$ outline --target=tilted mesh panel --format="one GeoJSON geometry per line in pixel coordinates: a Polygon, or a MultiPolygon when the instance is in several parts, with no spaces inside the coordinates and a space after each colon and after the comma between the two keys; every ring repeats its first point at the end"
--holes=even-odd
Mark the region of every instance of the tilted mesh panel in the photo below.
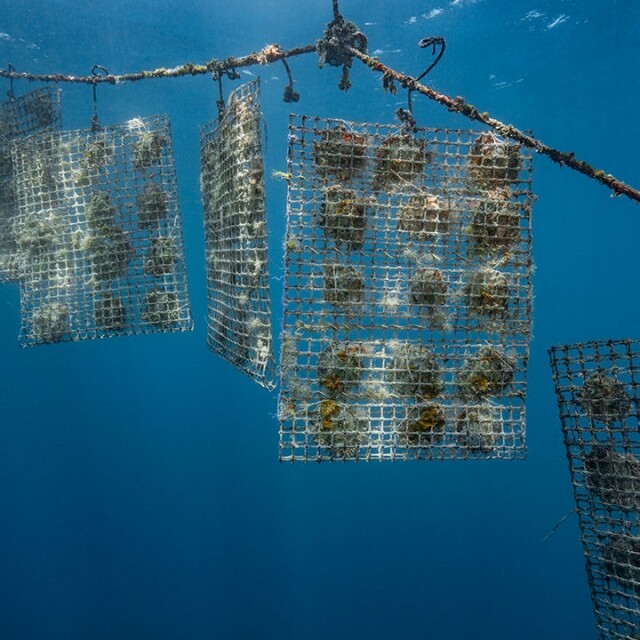
{"type": "Polygon", "coordinates": [[[17,207],[13,164],[11,154],[11,143],[15,140],[41,131],[58,130],[61,124],[61,89],[41,88],[5,102],[0,103],[0,282],[15,280],[19,277],[15,264],[16,244],[13,234],[13,222],[17,212],[17,207]]]}
{"type": "Polygon", "coordinates": [[[638,639],[640,626],[640,434],[639,430],[640,342],[629,340],[612,340],[552,347],[550,356],[563,433],[568,455],[595,615],[601,639],[638,639]]]}
{"type": "Polygon", "coordinates": [[[13,153],[19,209],[15,224],[21,287],[22,324],[20,342],[29,345],[121,335],[192,329],[186,282],[182,233],[169,120],[163,116],[135,120],[93,131],[83,130],[31,136],[13,146],[13,153]]]}
{"type": "Polygon", "coordinates": [[[491,134],[463,130],[421,129],[412,134],[394,125],[364,124],[292,115],[289,139],[289,179],[283,348],[281,364],[280,455],[283,460],[359,459],[510,458],[524,457],[526,370],[531,320],[531,156],[491,134]]]}
{"type": "Polygon", "coordinates": [[[205,237],[208,295],[208,342],[209,348],[268,388],[274,388],[275,382],[267,255],[267,240],[263,158],[261,142],[261,119],[258,82],[254,81],[239,88],[231,94],[222,118],[204,128],[201,135],[202,190],[205,216],[205,237]]]}

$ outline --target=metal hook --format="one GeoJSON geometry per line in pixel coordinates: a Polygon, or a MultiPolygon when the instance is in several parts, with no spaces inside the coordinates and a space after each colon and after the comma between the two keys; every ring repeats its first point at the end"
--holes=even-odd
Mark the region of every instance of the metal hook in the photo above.
{"type": "Polygon", "coordinates": [[[222,119],[225,109],[225,101],[223,93],[222,76],[226,75],[228,79],[235,80],[240,78],[240,74],[233,67],[229,69],[222,69],[219,67],[215,67],[212,72],[212,79],[218,83],[219,94],[219,98],[216,102],[218,113],[218,117],[222,119]]]}
{"type": "MultiPolygon", "coordinates": [[[[444,53],[446,45],[444,38],[435,36],[437,37],[429,37],[421,39],[417,45],[422,48],[432,47],[432,55],[437,56],[426,69],[418,76],[414,79],[414,83],[419,82],[424,77],[438,64],[444,53]],[[437,46],[440,50],[436,53],[437,46]]],[[[409,86],[407,96],[409,114],[413,114],[412,97],[413,87],[409,86]]]]}
{"type": "MultiPolygon", "coordinates": [[[[97,108],[97,81],[92,82],[93,106],[93,113],[91,123],[91,130],[96,131],[99,127],[97,108]]],[[[92,68],[91,73],[94,78],[106,77],[110,74],[105,67],[100,65],[94,64],[92,68]]]]}
{"type": "Polygon", "coordinates": [[[289,83],[285,88],[283,98],[284,102],[289,103],[298,102],[300,98],[300,94],[294,90],[293,78],[291,70],[289,65],[286,59],[282,58],[281,60],[285,68],[288,77],[289,83]]]}
{"type": "Polygon", "coordinates": [[[440,45],[440,49],[434,61],[429,65],[425,71],[416,78],[417,83],[438,64],[444,53],[446,45],[444,37],[428,37],[420,40],[418,44],[419,48],[424,48],[432,46],[432,55],[436,55],[436,47],[440,45]]]}
{"type": "MultiPolygon", "coordinates": [[[[9,100],[13,101],[17,98],[16,97],[13,90],[13,78],[11,77],[10,76],[9,81],[10,87],[7,93],[9,100]]],[[[7,66],[7,70],[11,73],[15,72],[15,68],[14,67],[10,62],[7,66]]]]}
{"type": "Polygon", "coordinates": [[[225,108],[225,100],[224,100],[222,83],[221,74],[217,69],[212,72],[212,79],[218,83],[219,97],[216,103],[219,118],[222,118],[225,108]]]}

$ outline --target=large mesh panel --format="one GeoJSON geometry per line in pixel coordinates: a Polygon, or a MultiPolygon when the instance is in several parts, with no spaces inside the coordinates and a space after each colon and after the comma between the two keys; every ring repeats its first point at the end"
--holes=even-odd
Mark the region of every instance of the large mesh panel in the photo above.
{"type": "Polygon", "coordinates": [[[507,458],[524,457],[526,372],[531,319],[531,157],[492,134],[462,130],[420,129],[414,133],[393,125],[363,124],[292,115],[289,137],[289,179],[283,347],[281,366],[280,453],[282,460],[358,459],[507,458]]]}
{"type": "Polygon", "coordinates": [[[551,364],[573,484],[589,580],[600,639],[638,639],[640,627],[640,434],[639,430],[640,342],[628,340],[606,341],[553,347],[550,351],[551,364]]]}
{"type": "Polygon", "coordinates": [[[259,83],[254,81],[239,88],[231,94],[223,116],[203,129],[201,135],[202,190],[205,216],[205,236],[208,294],[208,346],[215,352],[268,388],[273,388],[275,383],[267,256],[267,239],[263,159],[261,140],[261,116],[259,104],[259,83]]]}
{"type": "Polygon", "coordinates": [[[139,333],[185,330],[192,328],[186,283],[182,233],[169,122],[166,116],[134,120],[94,131],[84,130],[30,136],[12,147],[19,209],[15,227],[21,285],[22,326],[20,340],[23,345],[28,345],[139,333]]]}
{"type": "Polygon", "coordinates": [[[13,223],[17,209],[13,164],[11,154],[11,142],[39,131],[58,130],[61,123],[61,89],[41,88],[16,98],[0,103],[0,282],[14,280],[20,277],[15,265],[16,243],[13,234],[13,223]]]}

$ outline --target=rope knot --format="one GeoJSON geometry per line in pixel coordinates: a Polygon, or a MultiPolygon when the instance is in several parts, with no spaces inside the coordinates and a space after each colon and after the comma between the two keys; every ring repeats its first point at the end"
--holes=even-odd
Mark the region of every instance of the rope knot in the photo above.
{"type": "Polygon", "coordinates": [[[355,24],[344,19],[339,13],[328,25],[323,36],[316,44],[316,49],[319,56],[319,65],[321,69],[326,64],[332,66],[342,66],[344,71],[338,88],[345,90],[351,86],[349,79],[348,69],[352,66],[353,55],[349,49],[353,48],[363,53],[367,53],[367,38],[358,28],[355,24]]]}

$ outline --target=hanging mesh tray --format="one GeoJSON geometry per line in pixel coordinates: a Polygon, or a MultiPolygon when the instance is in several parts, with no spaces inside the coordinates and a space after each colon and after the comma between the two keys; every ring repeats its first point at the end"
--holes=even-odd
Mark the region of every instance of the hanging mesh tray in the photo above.
{"type": "Polygon", "coordinates": [[[15,280],[20,276],[16,271],[15,259],[16,253],[16,245],[13,233],[13,223],[17,209],[13,164],[11,156],[11,145],[13,141],[38,132],[59,130],[61,122],[61,89],[41,88],[16,98],[0,103],[0,282],[15,280]]]}
{"type": "Polygon", "coordinates": [[[526,372],[531,324],[531,156],[491,134],[461,130],[421,129],[412,134],[397,126],[356,123],[292,115],[289,139],[289,177],[283,349],[281,362],[280,457],[284,460],[344,460],[462,458],[517,458],[525,456],[525,411],[526,372]]]}
{"type": "Polygon", "coordinates": [[[640,342],[628,340],[611,340],[554,347],[549,350],[563,433],[569,461],[595,615],[601,639],[637,639],[640,626],[640,434],[639,430],[640,342]]]}
{"type": "Polygon", "coordinates": [[[19,209],[15,225],[21,288],[22,323],[20,343],[26,345],[145,333],[192,329],[186,282],[182,233],[170,130],[168,118],[162,116],[135,120],[93,131],[69,131],[32,136],[14,145],[13,153],[19,209]]]}
{"type": "Polygon", "coordinates": [[[232,93],[222,118],[202,129],[201,137],[202,188],[205,218],[205,237],[208,297],[208,347],[267,388],[273,388],[275,384],[267,254],[267,238],[263,159],[261,143],[261,117],[259,103],[259,84],[257,80],[242,86],[232,93]]]}

